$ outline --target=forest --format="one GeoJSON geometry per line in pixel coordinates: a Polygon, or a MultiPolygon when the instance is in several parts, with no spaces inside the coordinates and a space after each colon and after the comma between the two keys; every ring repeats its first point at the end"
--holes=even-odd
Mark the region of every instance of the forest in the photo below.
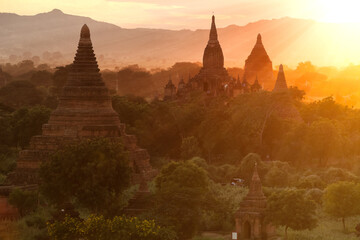
{"type": "MultiPolygon", "coordinates": [[[[315,67],[310,62],[300,63],[296,69],[285,68],[285,73],[291,86],[286,94],[264,91],[242,94],[234,98],[226,96],[209,97],[205,93],[194,91],[190,97],[182,100],[163,101],[159,96],[170,76],[176,81],[196,74],[201,66],[196,63],[177,63],[169,69],[147,70],[135,65],[113,70],[102,70],[102,76],[111,93],[113,107],[126,127],[126,132],[137,137],[138,145],[149,152],[151,164],[160,174],[147,185],[150,191],[144,213],[133,218],[123,215],[124,210],[140,186],[130,184],[131,171],[128,166],[129,159],[123,145],[99,138],[69,146],[53,155],[51,161],[42,165],[40,175],[42,182],[37,192],[17,189],[10,194],[9,202],[18,208],[21,216],[17,222],[10,222],[0,227],[8,230],[7,236],[0,233],[0,239],[139,239],[151,240],[192,239],[196,240],[227,239],[234,226],[234,215],[248,190],[256,162],[264,193],[268,199],[269,220],[277,227],[278,235],[294,239],[356,239],[360,231],[360,180],[360,112],[356,107],[356,98],[352,101],[326,94],[338,87],[322,77],[331,72],[333,79],[343,71],[315,67]],[[276,113],[276,107],[285,105],[290,103],[301,116],[301,120],[285,119],[276,113]],[[235,183],[233,179],[242,179],[242,183],[235,183]]],[[[28,147],[31,137],[41,134],[42,127],[49,119],[51,112],[56,108],[59,96],[66,81],[70,65],[53,68],[45,64],[36,65],[28,59],[17,64],[1,65],[0,113],[0,184],[6,184],[7,175],[15,169],[19,151],[28,147]]],[[[227,71],[235,78],[244,72],[239,68],[231,68],[227,71]]],[[[344,83],[343,90],[351,86],[344,83]]],[[[360,68],[355,65],[352,70],[360,68]]]]}

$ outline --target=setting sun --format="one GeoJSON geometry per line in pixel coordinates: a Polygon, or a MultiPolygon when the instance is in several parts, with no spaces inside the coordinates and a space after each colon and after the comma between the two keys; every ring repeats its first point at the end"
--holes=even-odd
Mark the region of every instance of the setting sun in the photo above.
{"type": "Polygon", "coordinates": [[[360,23],[360,16],[359,12],[360,8],[360,1],[358,0],[318,0],[313,2],[318,10],[316,18],[322,21],[328,22],[341,23],[360,23]]]}

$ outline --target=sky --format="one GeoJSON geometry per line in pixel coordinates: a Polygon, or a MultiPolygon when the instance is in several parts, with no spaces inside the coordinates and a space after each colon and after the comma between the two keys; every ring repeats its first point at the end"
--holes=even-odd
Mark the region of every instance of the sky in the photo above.
{"type": "Polygon", "coordinates": [[[125,28],[154,28],[177,29],[201,29],[208,28],[210,16],[214,13],[216,15],[218,27],[225,27],[232,24],[242,25],[262,19],[280,18],[285,16],[297,18],[312,19],[323,22],[353,22],[360,23],[360,14],[357,13],[360,8],[360,0],[220,0],[127,0],[0,0],[0,12],[7,12],[16,13],[20,15],[33,15],[44,12],[48,12],[54,9],[59,9],[68,14],[78,15],[90,17],[96,20],[112,23],[125,28]]]}

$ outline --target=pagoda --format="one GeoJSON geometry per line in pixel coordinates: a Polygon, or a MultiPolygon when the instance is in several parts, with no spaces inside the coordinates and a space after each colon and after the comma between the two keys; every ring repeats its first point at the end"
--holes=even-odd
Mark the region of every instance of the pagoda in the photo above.
{"type": "Polygon", "coordinates": [[[283,67],[282,63],[279,67],[279,69],[277,79],[274,87],[272,91],[273,96],[276,101],[274,105],[273,106],[273,110],[272,115],[276,116],[276,117],[293,121],[298,122],[303,122],[303,120],[298,110],[295,105],[294,101],[289,92],[283,68],[283,67]]]}
{"type": "Polygon", "coordinates": [[[247,59],[245,60],[244,74],[249,82],[251,84],[255,82],[257,75],[261,81],[259,84],[264,86],[266,90],[267,89],[271,89],[273,82],[273,77],[274,79],[273,73],[272,62],[269,57],[266,51],[262,42],[262,38],[260,34],[258,34],[256,43],[247,59]]]}
{"type": "Polygon", "coordinates": [[[238,239],[246,239],[263,240],[271,238],[275,233],[275,228],[269,223],[265,222],[267,200],[262,190],[262,186],[260,178],[257,169],[257,163],[255,163],[254,171],[250,185],[248,194],[241,203],[239,210],[235,213],[236,231],[238,234],[238,239]]]}
{"type": "Polygon", "coordinates": [[[175,98],[176,96],[176,87],[173,83],[171,78],[170,76],[169,80],[164,89],[164,100],[171,100],[175,98]]]}
{"type": "Polygon", "coordinates": [[[275,92],[283,92],[288,90],[288,89],[287,85],[283,68],[283,66],[284,65],[280,64],[277,79],[275,83],[275,85],[272,91],[275,92]]]}
{"type": "Polygon", "coordinates": [[[125,147],[129,154],[130,166],[133,170],[132,177],[132,183],[139,183],[144,179],[149,180],[157,173],[152,168],[149,161],[149,155],[147,151],[137,146],[136,141],[136,136],[125,134],[125,125],[121,123],[118,115],[112,107],[111,99],[109,92],[102,79],[93,49],[88,26],[84,25],[81,30],[77,52],[70,70],[67,81],[59,98],[59,103],[57,109],[53,111],[47,124],[42,125],[42,135],[38,135],[31,138],[30,144],[29,148],[21,151],[17,162],[17,167],[15,171],[8,176],[9,184],[20,186],[35,185],[39,183],[38,172],[41,162],[49,160],[50,155],[66,144],[73,143],[82,139],[101,137],[110,138],[115,141],[118,140],[123,142],[125,147]]]}
{"type": "Polygon", "coordinates": [[[216,27],[215,22],[215,16],[212,16],[212,20],[209,38],[207,45],[204,51],[203,58],[203,66],[198,74],[193,78],[189,82],[189,86],[193,89],[198,89],[202,90],[206,92],[210,95],[214,96],[223,91],[223,87],[226,83],[230,81],[230,77],[224,67],[224,58],[223,54],[222,49],[218,40],[218,36],[216,27]]]}

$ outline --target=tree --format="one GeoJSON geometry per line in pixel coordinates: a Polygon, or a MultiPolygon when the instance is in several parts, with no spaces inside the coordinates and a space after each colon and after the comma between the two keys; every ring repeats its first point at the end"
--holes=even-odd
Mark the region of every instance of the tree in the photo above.
{"type": "Polygon", "coordinates": [[[10,193],[9,198],[9,203],[14,206],[19,210],[19,213],[22,217],[36,209],[38,200],[38,194],[35,192],[26,190],[22,190],[17,188],[10,193]]]}
{"type": "Polygon", "coordinates": [[[202,208],[208,191],[209,181],[205,170],[188,161],[184,162],[171,162],[161,170],[161,172],[156,179],[156,189],[155,193],[157,206],[157,214],[164,223],[173,226],[181,239],[186,239],[190,238],[195,234],[200,223],[202,208]]]}
{"type": "Polygon", "coordinates": [[[268,214],[267,220],[278,226],[285,226],[285,239],[287,239],[287,232],[288,228],[295,230],[302,230],[315,228],[317,224],[317,220],[315,217],[316,203],[310,199],[306,198],[304,192],[299,190],[293,189],[287,189],[277,192],[273,192],[268,199],[267,204],[267,208],[268,214]]]}
{"type": "Polygon", "coordinates": [[[51,239],[74,240],[82,239],[83,240],[134,240],[176,240],[177,238],[176,234],[169,229],[158,225],[154,220],[143,220],[136,217],[117,216],[111,219],[107,219],[103,216],[91,215],[83,221],[77,218],[73,218],[66,216],[64,220],[55,222],[48,225],[48,233],[51,239]]]}
{"type": "Polygon", "coordinates": [[[334,217],[343,219],[342,220],[344,232],[346,230],[345,219],[352,216],[358,215],[360,212],[359,201],[360,203],[360,185],[350,182],[337,182],[339,183],[334,183],[330,185],[325,189],[325,193],[323,196],[323,204],[325,212],[329,214],[334,217]]]}
{"type": "Polygon", "coordinates": [[[181,155],[184,160],[185,160],[189,159],[193,157],[197,157],[201,156],[201,150],[199,147],[199,145],[197,139],[193,136],[185,138],[182,139],[181,151],[181,155]]]}
{"type": "Polygon", "coordinates": [[[53,155],[50,160],[41,165],[40,176],[42,180],[40,188],[44,195],[52,202],[58,205],[73,199],[81,206],[87,208],[92,212],[99,213],[116,214],[116,207],[122,192],[130,185],[130,169],[127,155],[122,144],[117,141],[112,141],[108,139],[99,138],[90,140],[83,140],[75,144],[68,145],[53,155]]]}
{"type": "Polygon", "coordinates": [[[30,106],[40,104],[42,103],[44,97],[42,92],[37,89],[34,85],[27,81],[13,81],[8,84],[0,89],[0,101],[4,104],[10,107],[14,108],[18,108],[24,106],[30,106]]]}
{"type": "Polygon", "coordinates": [[[50,116],[51,110],[45,107],[41,106],[36,106],[34,107],[23,107],[16,111],[11,115],[10,122],[13,141],[13,146],[19,146],[24,147],[28,145],[32,136],[39,134],[41,135],[42,125],[48,122],[50,116]]]}

